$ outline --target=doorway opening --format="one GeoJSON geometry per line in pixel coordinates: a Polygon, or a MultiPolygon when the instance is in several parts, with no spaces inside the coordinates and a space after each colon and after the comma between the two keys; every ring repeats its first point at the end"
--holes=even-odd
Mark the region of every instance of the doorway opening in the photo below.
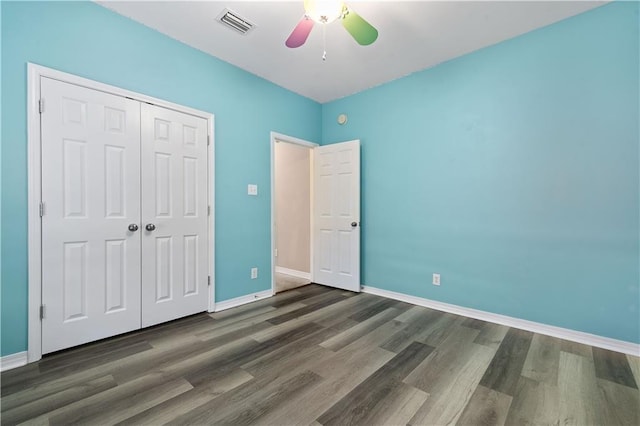
{"type": "Polygon", "coordinates": [[[283,135],[272,133],[271,139],[272,149],[272,223],[273,266],[272,289],[274,294],[306,285],[312,282],[312,190],[312,152],[316,144],[283,135]]]}

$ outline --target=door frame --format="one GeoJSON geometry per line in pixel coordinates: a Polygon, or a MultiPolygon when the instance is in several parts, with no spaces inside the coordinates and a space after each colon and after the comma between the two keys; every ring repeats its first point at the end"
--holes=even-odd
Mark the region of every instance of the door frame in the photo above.
{"type": "Polygon", "coordinates": [[[45,77],[118,96],[124,97],[199,117],[207,120],[207,132],[209,140],[207,160],[208,176],[208,203],[210,210],[208,225],[208,268],[212,283],[208,287],[208,312],[213,312],[215,308],[215,250],[214,241],[215,223],[214,192],[215,188],[214,151],[214,114],[199,110],[81,77],[29,62],[27,66],[27,131],[28,153],[28,335],[27,362],[31,363],[42,358],[42,324],[40,318],[40,307],[42,302],[42,234],[40,210],[41,196],[41,155],[40,86],[41,78],[45,77]]]}
{"type": "Polygon", "coordinates": [[[313,219],[314,208],[313,187],[314,183],[313,178],[313,159],[314,152],[313,148],[320,146],[319,144],[272,131],[270,134],[271,163],[270,167],[271,177],[270,185],[271,185],[271,262],[271,295],[275,295],[276,271],[276,258],[275,254],[276,246],[275,191],[275,146],[278,141],[289,143],[309,148],[310,150],[310,216],[310,278],[312,283],[314,280],[314,270],[313,266],[314,252],[313,219]]]}

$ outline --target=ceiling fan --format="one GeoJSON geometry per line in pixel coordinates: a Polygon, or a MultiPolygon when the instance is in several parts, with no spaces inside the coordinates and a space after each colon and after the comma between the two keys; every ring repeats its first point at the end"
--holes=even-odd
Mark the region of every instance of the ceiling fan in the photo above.
{"type": "Polygon", "coordinates": [[[305,0],[304,3],[305,14],[296,26],[284,44],[290,48],[296,48],[302,46],[306,41],[315,23],[325,25],[339,19],[344,27],[359,45],[370,45],[378,38],[378,30],[370,24],[354,11],[340,0],[329,1],[317,0],[305,0]]]}

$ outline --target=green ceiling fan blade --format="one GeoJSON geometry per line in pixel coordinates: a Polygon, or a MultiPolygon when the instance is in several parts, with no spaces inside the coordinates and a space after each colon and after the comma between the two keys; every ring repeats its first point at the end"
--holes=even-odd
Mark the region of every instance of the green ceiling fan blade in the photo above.
{"type": "Polygon", "coordinates": [[[341,21],[343,26],[360,45],[370,45],[378,38],[378,30],[351,9],[349,7],[341,21]]]}

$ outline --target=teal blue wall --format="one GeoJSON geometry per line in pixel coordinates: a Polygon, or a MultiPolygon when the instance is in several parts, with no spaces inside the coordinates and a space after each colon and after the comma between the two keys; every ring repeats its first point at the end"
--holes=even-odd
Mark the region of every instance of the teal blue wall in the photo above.
{"type": "Polygon", "coordinates": [[[320,140],[320,105],[109,11],[92,3],[10,3],[2,1],[2,10],[2,249],[2,319],[1,355],[26,350],[27,332],[27,151],[26,128],[26,65],[28,61],[174,102],[215,114],[216,282],[216,299],[220,301],[270,288],[270,130],[310,140],[320,140]],[[258,183],[260,190],[258,197],[246,196],[247,183],[258,183]],[[250,280],[251,266],[260,267],[259,280],[250,280]]]}
{"type": "Polygon", "coordinates": [[[366,285],[623,340],[640,343],[639,318],[639,48],[638,3],[614,3],[347,98],[323,105],[323,143],[360,138],[362,142],[362,281],[366,285]],[[338,113],[347,113],[350,119],[344,127],[335,124],[338,113]],[[432,272],[442,273],[442,286],[430,285],[432,272]]]}

